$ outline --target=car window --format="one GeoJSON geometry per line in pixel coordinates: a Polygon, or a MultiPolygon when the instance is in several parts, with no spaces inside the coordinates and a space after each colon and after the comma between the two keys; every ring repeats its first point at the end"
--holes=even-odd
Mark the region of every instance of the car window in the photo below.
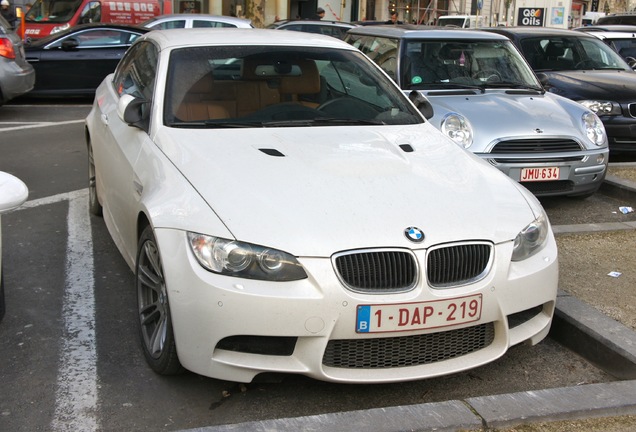
{"type": "Polygon", "coordinates": [[[624,58],[629,57],[636,57],[636,38],[631,38],[629,39],[615,39],[609,40],[610,46],[616,51],[624,58]]]}
{"type": "Polygon", "coordinates": [[[47,49],[57,48],[61,48],[63,43],[71,40],[77,43],[77,48],[91,48],[104,47],[127,46],[132,44],[141,34],[121,30],[105,29],[95,29],[93,30],[87,30],[71,34],[49,45],[47,49]]]}
{"type": "Polygon", "coordinates": [[[176,20],[172,21],[168,21],[155,24],[149,27],[156,30],[162,29],[160,30],[170,29],[185,28],[185,20],[176,20]]]}
{"type": "Polygon", "coordinates": [[[631,70],[619,54],[599,39],[593,39],[573,37],[553,36],[548,36],[540,38],[528,38],[521,41],[521,50],[533,69],[537,71],[554,70],[578,70],[611,69],[631,70]]]}
{"type": "Polygon", "coordinates": [[[361,37],[353,42],[353,45],[359,49],[364,53],[383,69],[390,77],[397,81],[397,72],[398,64],[397,60],[399,40],[392,38],[372,36],[361,37]]]}
{"type": "Polygon", "coordinates": [[[171,53],[167,81],[164,112],[164,123],[174,127],[261,127],[282,122],[289,126],[310,126],[318,121],[321,125],[364,124],[410,124],[422,122],[422,118],[399,90],[359,52],[347,50],[326,50],[319,48],[270,48],[262,46],[230,46],[187,48],[176,50],[171,53]]]}
{"type": "Polygon", "coordinates": [[[114,88],[119,95],[128,94],[148,100],[152,99],[156,75],[158,51],[153,44],[148,42],[140,42],[132,47],[124,56],[116,69],[113,81],[114,88]]]}
{"type": "Polygon", "coordinates": [[[223,22],[219,22],[207,20],[196,20],[196,18],[193,22],[193,28],[233,28],[237,27],[233,24],[223,22]]]}

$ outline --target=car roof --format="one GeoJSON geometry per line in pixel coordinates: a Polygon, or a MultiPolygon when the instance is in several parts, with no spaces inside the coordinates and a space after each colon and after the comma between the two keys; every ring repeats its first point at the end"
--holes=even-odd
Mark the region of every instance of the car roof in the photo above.
{"type": "Polygon", "coordinates": [[[284,25],[302,23],[302,24],[317,25],[329,25],[347,27],[356,27],[356,25],[348,22],[339,21],[319,20],[282,20],[274,23],[274,26],[279,27],[284,25]]]}
{"type": "Polygon", "coordinates": [[[354,47],[334,37],[311,33],[283,31],[271,29],[220,28],[211,30],[212,29],[185,29],[155,30],[147,33],[137,40],[152,40],[162,49],[199,46],[233,46],[237,45],[270,46],[299,46],[328,48],[352,50],[357,51],[354,47]]]}
{"type": "Polygon", "coordinates": [[[636,30],[634,33],[624,32],[618,32],[596,31],[590,31],[585,33],[593,35],[601,39],[636,39],[636,30]]]}
{"type": "Polygon", "coordinates": [[[594,25],[578,27],[574,28],[573,30],[584,32],[600,31],[615,32],[636,32],[636,26],[632,25],[616,24],[608,24],[604,25],[594,25]]]}
{"type": "Polygon", "coordinates": [[[155,23],[159,22],[176,20],[189,19],[195,19],[204,21],[208,20],[213,21],[231,23],[251,23],[251,20],[248,19],[230,16],[220,15],[199,14],[193,13],[187,13],[183,14],[167,14],[154,17],[141,24],[143,25],[150,23],[155,23]]]}
{"type": "Polygon", "coordinates": [[[465,29],[437,26],[397,25],[379,25],[375,26],[363,26],[352,29],[347,33],[359,35],[379,35],[397,38],[408,39],[419,39],[423,38],[436,39],[470,39],[493,40],[508,40],[505,36],[499,35],[492,33],[488,33],[473,29],[465,29]]]}
{"type": "Polygon", "coordinates": [[[491,32],[508,35],[513,35],[516,37],[522,37],[553,36],[571,36],[583,38],[595,38],[595,36],[590,35],[585,32],[556,28],[519,26],[517,27],[502,27],[482,28],[478,31],[491,32]]]}

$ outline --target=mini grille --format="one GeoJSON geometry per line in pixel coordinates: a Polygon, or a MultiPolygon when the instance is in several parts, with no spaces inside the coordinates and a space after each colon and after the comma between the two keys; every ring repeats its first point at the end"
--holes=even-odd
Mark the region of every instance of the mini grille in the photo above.
{"type": "Polygon", "coordinates": [[[581,151],[581,147],[576,141],[568,139],[518,139],[514,140],[508,140],[497,143],[491,151],[491,153],[536,153],[559,152],[564,152],[581,151]]]}
{"type": "Polygon", "coordinates": [[[494,339],[494,327],[493,323],[489,323],[455,330],[421,335],[373,339],[333,340],[329,342],[323,357],[323,364],[330,367],[341,368],[370,369],[381,369],[424,365],[455,358],[475,352],[490,345],[494,339]]]}
{"type": "Polygon", "coordinates": [[[635,117],[636,119],[636,104],[634,103],[628,105],[628,110],[631,117],[635,117]]]}
{"type": "Polygon", "coordinates": [[[427,265],[427,276],[429,285],[435,287],[444,287],[472,282],[484,276],[487,272],[491,254],[491,246],[487,244],[462,244],[434,249],[428,254],[427,265]]]}
{"type": "Polygon", "coordinates": [[[344,254],[336,257],[335,261],[336,269],[342,280],[347,286],[355,290],[368,291],[399,291],[413,288],[417,280],[417,265],[412,254],[405,251],[366,251],[356,253],[344,254]]]}

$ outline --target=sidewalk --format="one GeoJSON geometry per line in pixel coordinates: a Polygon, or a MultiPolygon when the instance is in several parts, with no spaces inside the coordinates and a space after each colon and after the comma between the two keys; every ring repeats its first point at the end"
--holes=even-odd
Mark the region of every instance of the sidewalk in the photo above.
{"type": "MultiPolygon", "coordinates": [[[[409,431],[484,431],[499,430],[525,424],[538,424],[537,428],[528,428],[523,431],[595,431],[623,431],[636,430],[636,409],[636,332],[568,293],[560,289],[550,337],[623,381],[487,396],[433,403],[334,413],[302,417],[277,419],[192,429],[188,432],[271,431],[338,431],[349,432],[353,430],[368,432],[409,431]],[[590,419],[609,416],[608,422],[616,427],[612,428],[602,420],[577,423],[570,428],[551,427],[550,422],[565,420],[590,419]]],[[[636,222],[553,226],[556,236],[575,233],[598,233],[625,230],[636,230],[636,222]]],[[[603,185],[603,194],[636,201],[636,183],[609,175],[603,185]]]]}

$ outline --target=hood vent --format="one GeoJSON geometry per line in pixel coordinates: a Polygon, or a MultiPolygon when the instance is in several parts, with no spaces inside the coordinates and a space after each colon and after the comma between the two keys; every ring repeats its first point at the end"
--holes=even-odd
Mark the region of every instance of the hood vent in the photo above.
{"type": "Polygon", "coordinates": [[[285,157],[285,155],[279,151],[275,149],[267,148],[261,148],[260,151],[270,156],[279,157],[285,157]]]}

